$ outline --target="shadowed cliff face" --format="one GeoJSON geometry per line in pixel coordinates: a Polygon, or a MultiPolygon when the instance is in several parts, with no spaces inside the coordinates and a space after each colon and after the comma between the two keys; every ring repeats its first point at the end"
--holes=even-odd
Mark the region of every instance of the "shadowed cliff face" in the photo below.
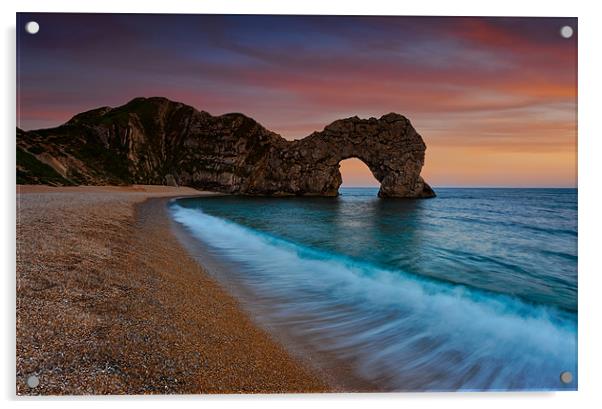
{"type": "Polygon", "coordinates": [[[360,119],[356,117],[339,120],[301,140],[289,141],[263,127],[252,119],[240,114],[228,114],[215,117],[186,105],[161,98],[137,98],[118,108],[105,107],[79,114],[63,125],[56,128],[25,132],[17,129],[17,183],[70,184],[176,184],[237,194],[282,196],[291,195],[336,196],[342,181],[338,163],[353,156],[365,162],[381,185],[379,197],[434,197],[434,192],[420,176],[426,147],[420,136],[405,117],[391,113],[380,118],[360,119]]]}

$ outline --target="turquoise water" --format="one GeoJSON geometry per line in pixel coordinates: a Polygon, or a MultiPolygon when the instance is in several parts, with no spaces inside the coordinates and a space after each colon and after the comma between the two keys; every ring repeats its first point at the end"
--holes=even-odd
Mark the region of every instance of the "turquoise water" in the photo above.
{"type": "Polygon", "coordinates": [[[231,196],[181,199],[171,205],[172,216],[217,257],[235,265],[228,277],[254,295],[251,299],[271,327],[283,327],[312,349],[325,352],[351,363],[357,375],[388,390],[575,389],[577,382],[577,193],[576,189],[437,189],[438,197],[430,200],[384,200],[376,197],[377,188],[346,188],[338,198],[256,198],[231,196]],[[559,379],[561,371],[572,371],[575,380],[564,386],[559,379]]]}

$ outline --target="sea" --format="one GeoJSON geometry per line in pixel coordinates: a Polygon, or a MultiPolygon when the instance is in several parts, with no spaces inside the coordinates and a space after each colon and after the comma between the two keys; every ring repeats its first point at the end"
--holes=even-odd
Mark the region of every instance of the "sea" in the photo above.
{"type": "Polygon", "coordinates": [[[204,255],[226,267],[215,277],[230,288],[236,288],[251,316],[271,331],[280,332],[309,355],[344,365],[353,376],[384,391],[529,390],[576,390],[578,382],[577,371],[577,189],[462,188],[437,188],[437,198],[416,200],[377,198],[378,188],[341,188],[339,197],[292,197],[288,198],[220,196],[178,199],[170,202],[170,212],[176,225],[186,232],[186,239],[198,243],[205,251],[204,255]],[[570,372],[572,379],[565,383],[560,378],[570,372]]]}

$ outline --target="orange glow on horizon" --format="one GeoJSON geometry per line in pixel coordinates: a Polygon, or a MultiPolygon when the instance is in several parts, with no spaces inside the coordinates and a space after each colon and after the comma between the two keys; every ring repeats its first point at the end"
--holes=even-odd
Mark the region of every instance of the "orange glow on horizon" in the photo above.
{"type": "Polygon", "coordinates": [[[376,187],[380,186],[379,182],[374,177],[367,165],[359,159],[355,158],[350,158],[340,162],[340,170],[343,180],[342,187],[376,187]]]}
{"type": "MultiPolygon", "coordinates": [[[[426,181],[434,187],[577,187],[577,157],[575,148],[564,151],[540,152],[539,153],[527,152],[522,153],[480,148],[466,148],[443,147],[428,150],[427,163],[423,169],[422,174],[426,181]]],[[[360,159],[352,158],[341,162],[340,170],[343,180],[342,187],[378,187],[379,183],[374,177],[368,167],[360,159]]]]}

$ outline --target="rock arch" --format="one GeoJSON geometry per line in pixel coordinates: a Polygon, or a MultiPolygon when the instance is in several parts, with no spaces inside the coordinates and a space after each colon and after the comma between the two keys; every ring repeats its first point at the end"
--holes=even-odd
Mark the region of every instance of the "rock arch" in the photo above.
{"type": "Polygon", "coordinates": [[[378,195],[382,197],[396,197],[421,198],[434,197],[435,193],[420,175],[424,160],[426,147],[421,137],[415,130],[408,119],[401,115],[392,113],[379,118],[361,119],[356,117],[335,121],[320,132],[316,132],[301,140],[286,142],[269,153],[265,177],[272,183],[262,187],[271,195],[302,195],[337,196],[342,180],[338,165],[341,161],[350,158],[357,158],[366,164],[381,185],[378,195]]]}

